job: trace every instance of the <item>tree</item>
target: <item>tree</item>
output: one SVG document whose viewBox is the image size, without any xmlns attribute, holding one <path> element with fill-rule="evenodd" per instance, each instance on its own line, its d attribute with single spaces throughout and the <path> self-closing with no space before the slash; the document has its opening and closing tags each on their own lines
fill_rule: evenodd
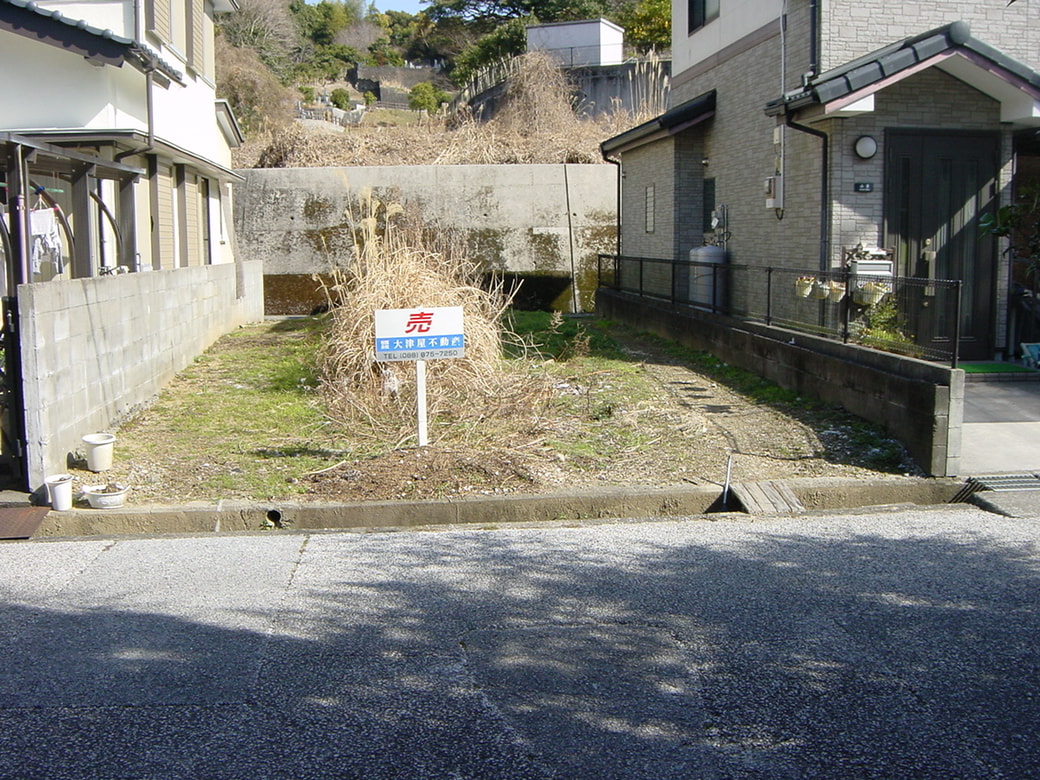
<svg viewBox="0 0 1040 780">
<path fill-rule="evenodd" d="M 362 20 L 364 15 L 360 3 L 356 0 L 347 3 L 336 0 L 323 0 L 315 5 L 310 5 L 302 0 L 294 0 L 290 6 L 303 35 L 317 46 L 330 45 L 335 43 L 337 34 L 356 22 Z"/>
<path fill-rule="evenodd" d="M 333 106 L 342 110 L 350 110 L 351 106 L 351 101 L 349 92 L 343 88 L 337 88 L 332 90 L 329 99 Z"/>
<path fill-rule="evenodd" d="M 432 0 L 426 12 L 435 21 L 450 18 L 459 18 L 472 23 L 481 23 L 488 31 L 503 20 L 525 17 L 534 17 L 543 22 L 569 21 L 610 16 L 613 3 L 609 0 Z"/>
<path fill-rule="evenodd" d="M 502 58 L 522 54 L 526 48 L 526 26 L 534 21 L 529 18 L 517 18 L 500 25 L 495 31 L 481 38 L 455 58 L 451 77 L 455 84 L 463 86 L 482 68 Z"/>
<path fill-rule="evenodd" d="M 671 0 L 635 0 L 637 1 L 619 10 L 616 15 L 616 22 L 624 28 L 626 41 L 644 54 L 652 50 L 668 50 L 671 45 Z"/>
<path fill-rule="evenodd" d="M 425 110 L 432 114 L 439 111 L 441 104 L 447 102 L 450 96 L 445 92 L 429 82 L 421 82 L 411 89 L 409 95 L 409 107 L 413 110 Z"/>
<path fill-rule="evenodd" d="M 238 10 L 221 16 L 219 20 L 219 30 L 231 46 L 254 50 L 264 64 L 274 72 L 284 82 L 289 76 L 292 52 L 299 47 L 299 31 L 289 7 L 279 0 L 239 0 Z"/>
</svg>

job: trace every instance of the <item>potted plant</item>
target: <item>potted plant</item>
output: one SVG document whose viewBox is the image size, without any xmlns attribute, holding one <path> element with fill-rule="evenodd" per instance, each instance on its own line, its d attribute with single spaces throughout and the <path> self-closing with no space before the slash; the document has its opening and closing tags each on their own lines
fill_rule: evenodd
<svg viewBox="0 0 1040 780">
<path fill-rule="evenodd" d="M 103 485 L 83 486 L 82 493 L 92 508 L 99 509 L 116 508 L 123 507 L 128 487 L 112 482 Z"/>
<path fill-rule="evenodd" d="M 878 281 L 871 280 L 864 283 L 855 291 L 853 296 L 856 303 L 866 306 L 873 306 L 878 304 L 891 290 L 885 283 Z"/>
<path fill-rule="evenodd" d="M 808 297 L 812 291 L 816 281 L 815 276 L 799 276 L 795 281 L 795 294 L 800 297 Z"/>
<path fill-rule="evenodd" d="M 846 287 L 845 283 L 835 280 L 828 281 L 828 289 L 827 300 L 832 303 L 838 303 L 844 298 L 846 291 Z"/>
</svg>

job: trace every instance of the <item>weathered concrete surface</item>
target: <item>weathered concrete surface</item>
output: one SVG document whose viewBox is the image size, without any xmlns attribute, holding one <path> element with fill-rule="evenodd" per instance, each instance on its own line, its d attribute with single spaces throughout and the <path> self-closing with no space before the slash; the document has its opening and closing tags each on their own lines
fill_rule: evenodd
<svg viewBox="0 0 1040 780">
<path fill-rule="evenodd" d="M 616 169 L 609 165 L 448 165 L 438 166 L 266 169 L 240 170 L 246 181 L 236 186 L 235 221 L 240 250 L 247 257 L 264 260 L 264 276 L 309 275 L 326 271 L 331 260 L 346 261 L 353 245 L 350 214 L 359 219 L 358 194 L 367 188 L 385 202 L 397 202 L 419 211 L 423 219 L 443 231 L 456 231 L 472 257 L 488 270 L 527 276 L 554 277 L 563 280 L 552 303 L 561 310 L 571 310 L 570 278 L 576 279 L 581 290 L 579 310 L 591 311 L 596 282 L 597 254 L 616 250 Z"/>
<path fill-rule="evenodd" d="M 1032 778 L 1040 764 L 1040 711 L 1038 707 L 1040 524 L 957 506 L 770 520 L 729 516 L 719 522 L 671 520 L 564 527 L 562 523 L 495 531 L 456 527 L 433 533 L 305 533 L 149 539 L 50 541 L 0 545 L 0 654 L 0 776 L 22 780 L 91 778 L 381 780 L 572 780 L 779 780 L 793 778 L 913 778 L 917 780 Z"/>
<path fill-rule="evenodd" d="M 193 503 L 175 507 L 151 506 L 105 510 L 79 509 L 50 513 L 36 534 L 35 538 L 167 533 L 202 533 L 289 529 L 398 528 L 435 525 L 478 524 L 486 526 L 523 522 L 603 520 L 608 518 L 695 515 L 724 510 L 741 511 L 740 503 L 732 497 L 724 504 L 722 487 L 711 485 L 680 485 L 656 487 L 624 487 L 530 495 L 497 496 L 442 500 L 305 504 L 289 502 L 252 503 L 223 501 L 218 504 Z M 823 478 L 784 480 L 784 484 L 796 495 L 807 510 L 829 510 L 899 504 L 932 505 L 950 502 L 964 486 L 959 481 L 893 477 L 863 482 Z"/>
</svg>

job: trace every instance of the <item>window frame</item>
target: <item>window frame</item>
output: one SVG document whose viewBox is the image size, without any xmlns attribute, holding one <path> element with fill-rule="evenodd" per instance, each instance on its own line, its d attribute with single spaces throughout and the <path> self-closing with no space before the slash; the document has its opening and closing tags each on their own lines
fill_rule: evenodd
<svg viewBox="0 0 1040 780">
<path fill-rule="evenodd" d="M 687 0 L 687 10 L 688 34 L 691 35 L 719 17 L 719 12 L 720 0 Z"/>
</svg>

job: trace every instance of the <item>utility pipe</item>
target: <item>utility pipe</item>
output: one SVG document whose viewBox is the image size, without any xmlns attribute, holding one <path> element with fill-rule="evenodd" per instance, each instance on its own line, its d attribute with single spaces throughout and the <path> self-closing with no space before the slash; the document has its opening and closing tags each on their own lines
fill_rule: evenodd
<svg viewBox="0 0 1040 780">
<path fill-rule="evenodd" d="M 814 128 L 796 123 L 789 113 L 785 113 L 785 124 L 791 128 L 812 135 L 821 139 L 821 169 L 820 192 L 820 233 L 819 270 L 825 273 L 829 268 L 830 217 L 829 182 L 829 136 L 824 132 Z"/>
</svg>

